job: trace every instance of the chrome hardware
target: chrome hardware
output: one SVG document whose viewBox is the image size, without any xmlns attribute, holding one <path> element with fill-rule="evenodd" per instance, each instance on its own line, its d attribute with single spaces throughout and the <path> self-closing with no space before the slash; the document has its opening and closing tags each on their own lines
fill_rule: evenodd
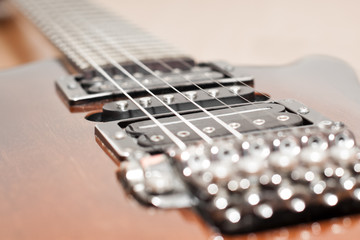
<svg viewBox="0 0 360 240">
<path fill-rule="evenodd" d="M 240 123 L 232 122 L 234 123 L 230 123 L 229 126 L 235 129 L 239 128 L 241 126 Z"/>
<path fill-rule="evenodd" d="M 215 98 L 216 97 L 219 95 L 219 90 L 217 89 L 211 89 L 209 90 L 208 91 L 208 92 L 211 96 Z"/>
<path fill-rule="evenodd" d="M 241 87 L 239 86 L 234 86 L 230 87 L 230 92 L 231 92 L 236 95 L 240 93 Z"/>
<path fill-rule="evenodd" d="M 163 100 L 168 104 L 172 104 L 174 100 L 174 95 L 170 94 L 165 94 L 167 95 L 163 95 Z"/>
<path fill-rule="evenodd" d="M 259 126 L 264 124 L 265 122 L 265 120 L 263 119 L 257 119 L 252 122 L 256 125 L 260 125 Z"/>
<path fill-rule="evenodd" d="M 322 121 L 316 126 L 302 127 L 298 129 L 289 129 L 273 134 L 251 134 L 244 136 L 243 140 L 218 139 L 210 146 L 199 141 L 184 152 L 180 152 L 173 148 L 168 151 L 169 156 L 176 162 L 180 172 L 184 173 L 185 168 L 189 174 L 184 175 L 184 181 L 195 189 L 206 188 L 206 192 L 199 190 L 197 197 L 207 202 L 212 199 L 211 204 L 218 210 L 208 210 L 218 222 L 226 221 L 230 224 L 241 222 L 241 219 L 253 214 L 264 219 L 270 219 L 276 211 L 290 211 L 296 213 L 302 213 L 308 208 L 319 205 L 331 207 L 338 205 L 342 200 L 349 198 L 359 199 L 360 191 L 355 189 L 358 183 L 352 172 L 356 169 L 360 170 L 360 149 L 355 145 L 355 141 L 350 131 L 343 126 L 339 128 L 336 123 L 329 121 Z M 243 201 L 247 202 L 247 211 L 243 212 L 237 210 L 243 208 Z M 225 211 L 220 221 L 218 211 Z M 207 180 L 204 175 L 213 176 Z M 236 200 L 231 196 L 236 193 Z M 341 153 L 334 155 L 333 151 Z M 322 178 L 323 173 L 327 178 Z M 334 138 L 328 137 L 334 134 Z M 266 189 L 261 188 L 266 185 Z M 283 200 L 283 204 L 278 203 Z M 329 168 L 330 163 L 333 167 Z M 265 191 L 267 195 L 263 195 Z"/>
<path fill-rule="evenodd" d="M 202 130 L 205 132 L 210 134 L 211 133 L 215 131 L 215 128 L 213 127 L 206 127 Z"/>
<path fill-rule="evenodd" d="M 185 92 L 185 96 L 189 98 L 191 100 L 195 100 L 197 97 L 197 92 L 195 91 L 187 91 L 189 92 Z"/>
<path fill-rule="evenodd" d="M 309 113 L 309 109 L 306 107 L 301 107 L 298 109 L 298 113 L 301 114 L 305 114 Z"/>
<path fill-rule="evenodd" d="M 190 135 L 190 132 L 186 131 L 179 131 L 178 133 L 177 131 L 177 135 L 180 137 L 183 137 L 184 138 Z"/>
<path fill-rule="evenodd" d="M 139 99 L 140 102 L 143 107 L 149 107 L 151 103 L 151 97 L 143 97 Z"/>
<path fill-rule="evenodd" d="M 126 111 L 128 107 L 128 101 L 119 101 L 115 102 L 115 103 L 117 107 L 118 108 L 122 111 Z"/>
<path fill-rule="evenodd" d="M 164 138 L 164 136 L 162 135 L 154 135 L 150 137 L 150 140 L 154 142 L 158 142 L 163 140 Z"/>
</svg>

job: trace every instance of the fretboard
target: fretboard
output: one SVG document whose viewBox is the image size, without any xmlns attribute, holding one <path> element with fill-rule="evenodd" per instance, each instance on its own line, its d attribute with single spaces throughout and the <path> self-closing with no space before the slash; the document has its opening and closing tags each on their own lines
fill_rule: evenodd
<svg viewBox="0 0 360 240">
<path fill-rule="evenodd" d="M 88 60 L 89 58 L 93 60 L 102 67 L 111 65 L 107 57 L 114 59 L 120 64 L 124 64 L 131 61 L 123 52 L 124 51 L 140 61 L 186 58 L 185 54 L 181 53 L 173 47 L 123 19 L 86 0 L 14 0 L 23 11 L 64 55 L 73 63 L 76 68 L 82 72 L 93 71 L 92 67 Z"/>
</svg>

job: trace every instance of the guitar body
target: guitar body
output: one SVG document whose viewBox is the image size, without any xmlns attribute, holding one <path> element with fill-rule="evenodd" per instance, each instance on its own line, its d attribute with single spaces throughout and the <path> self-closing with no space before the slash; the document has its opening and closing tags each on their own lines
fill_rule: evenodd
<svg viewBox="0 0 360 240">
<path fill-rule="evenodd" d="M 208 239 L 215 236 L 213 231 L 195 214 L 190 210 L 160 210 L 141 206 L 126 195 L 117 182 L 115 175 L 118 163 L 111 161 L 97 144 L 94 135 L 94 122 L 85 120 L 86 112 L 71 113 L 57 93 L 54 80 L 69 73 L 57 60 L 45 60 L 0 72 L 0 106 L 2 111 L 0 134 L 0 239 Z M 359 97 L 360 89 L 356 76 L 349 66 L 338 59 L 321 56 L 305 58 L 288 66 L 278 67 L 242 67 L 237 70 L 254 75 L 257 89 L 271 94 L 274 99 L 293 98 L 335 120 L 340 118 L 354 131 L 355 135 L 360 136 L 359 116 L 360 101 Z M 231 239 L 240 239 L 250 237 L 259 237 L 256 239 L 269 239 L 274 237 L 297 238 L 325 239 L 334 238 L 352 239 L 360 234 L 360 226 L 359 217 L 352 216 L 313 224 L 306 224 L 247 235 L 232 236 Z"/>
</svg>

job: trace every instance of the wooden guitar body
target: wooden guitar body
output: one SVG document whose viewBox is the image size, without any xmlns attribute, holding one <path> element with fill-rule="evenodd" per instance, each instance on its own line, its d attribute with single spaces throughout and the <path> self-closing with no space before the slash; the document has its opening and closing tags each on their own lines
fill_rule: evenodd
<svg viewBox="0 0 360 240">
<path fill-rule="evenodd" d="M 115 172 L 119 163 L 112 162 L 95 141 L 94 130 L 95 123 L 85 120 L 86 112 L 71 113 L 58 94 L 54 83 L 54 79 L 69 74 L 57 60 L 46 60 L 0 72 L 0 108 L 2 112 L 0 118 L 0 239 L 198 239 L 211 239 L 217 235 L 191 210 L 161 210 L 142 207 L 125 194 L 116 179 Z M 257 89 L 271 94 L 274 99 L 293 98 L 335 120 L 342 120 L 352 129 L 356 136 L 360 136 L 359 120 L 360 96 L 360 88 L 354 73 L 348 65 L 337 59 L 323 56 L 307 57 L 285 67 L 240 67 L 239 71 L 254 75 Z M 353 239 L 360 234 L 360 219 L 356 216 L 294 226 L 246 235 L 232 236 L 225 236 L 226 239 L 270 239 L 277 237 L 284 239 Z"/>
</svg>

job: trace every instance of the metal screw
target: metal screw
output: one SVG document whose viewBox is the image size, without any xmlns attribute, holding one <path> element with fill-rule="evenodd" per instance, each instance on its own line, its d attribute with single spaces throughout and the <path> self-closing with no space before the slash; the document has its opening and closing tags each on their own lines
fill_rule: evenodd
<svg viewBox="0 0 360 240">
<path fill-rule="evenodd" d="M 164 136 L 162 135 L 152 135 L 150 138 L 151 141 L 156 142 L 162 141 L 164 138 Z"/>
<path fill-rule="evenodd" d="M 264 124 L 265 122 L 265 120 L 263 119 L 257 119 L 253 121 L 254 124 L 259 125 L 259 126 Z"/>
<path fill-rule="evenodd" d="M 126 137 L 126 136 L 125 132 L 121 131 L 117 131 L 119 132 L 116 132 L 114 137 L 115 137 L 116 140 L 120 140 Z"/>
<path fill-rule="evenodd" d="M 127 111 L 128 106 L 128 102 L 124 100 L 125 101 L 118 101 L 115 103 L 117 107 L 118 108 L 122 110 L 120 111 Z"/>
<path fill-rule="evenodd" d="M 151 103 L 151 97 L 143 97 L 139 99 L 139 100 L 143 107 L 149 107 Z"/>
<path fill-rule="evenodd" d="M 203 128 L 203 131 L 207 133 L 211 133 L 215 131 L 215 128 L 213 127 L 207 127 Z"/>
<path fill-rule="evenodd" d="M 76 89 L 77 88 L 77 84 L 75 82 L 71 82 L 67 85 L 68 89 Z"/>
<path fill-rule="evenodd" d="M 197 92 L 195 91 L 187 91 L 189 92 L 185 92 L 185 94 L 189 99 L 194 100 L 195 100 L 197 96 Z"/>
<path fill-rule="evenodd" d="M 289 116 L 285 115 L 281 115 L 277 117 L 277 120 L 281 121 L 285 121 L 289 120 Z"/>
<path fill-rule="evenodd" d="M 168 104 L 171 104 L 172 103 L 174 99 L 174 95 L 170 94 L 167 94 L 163 96 L 163 100 Z"/>
<path fill-rule="evenodd" d="M 231 86 L 230 88 L 230 92 L 234 93 L 235 95 L 239 94 L 239 93 L 241 89 L 241 87 L 239 86 Z"/>
<path fill-rule="evenodd" d="M 211 96 L 215 98 L 216 97 L 218 96 L 219 92 L 219 90 L 217 89 L 212 89 L 208 90 L 208 92 Z"/>
<path fill-rule="evenodd" d="M 298 113 L 301 114 L 308 114 L 309 113 L 309 109 L 306 107 L 301 107 L 298 109 Z"/>
<path fill-rule="evenodd" d="M 180 137 L 186 137 L 190 135 L 190 132 L 186 131 L 181 131 L 177 132 L 177 135 Z"/>
<path fill-rule="evenodd" d="M 240 123 L 235 122 L 231 123 L 228 125 L 234 129 L 236 129 L 240 127 L 242 125 Z"/>
</svg>

